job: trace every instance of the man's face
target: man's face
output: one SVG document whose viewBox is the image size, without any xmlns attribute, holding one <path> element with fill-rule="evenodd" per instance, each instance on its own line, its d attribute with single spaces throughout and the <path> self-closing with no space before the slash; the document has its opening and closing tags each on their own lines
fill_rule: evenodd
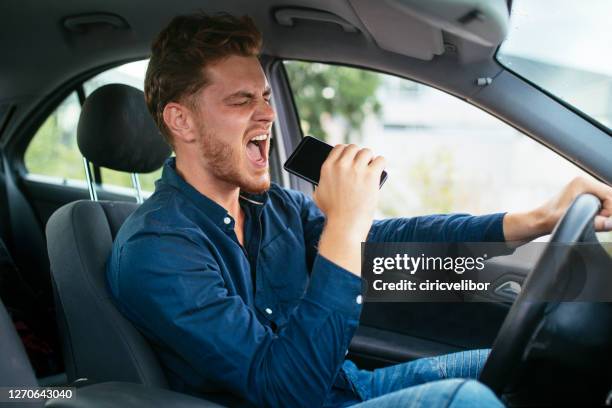
<svg viewBox="0 0 612 408">
<path fill-rule="evenodd" d="M 196 141 L 203 166 L 219 180 L 239 187 L 243 190 L 254 193 L 259 193 L 268 189 L 270 185 L 268 158 L 270 142 L 270 131 L 275 115 L 269 103 L 270 95 L 269 85 L 257 58 L 251 57 L 232 56 L 206 67 L 205 72 L 209 82 L 203 89 L 194 96 L 196 102 L 194 110 L 197 129 Z"/>
</svg>

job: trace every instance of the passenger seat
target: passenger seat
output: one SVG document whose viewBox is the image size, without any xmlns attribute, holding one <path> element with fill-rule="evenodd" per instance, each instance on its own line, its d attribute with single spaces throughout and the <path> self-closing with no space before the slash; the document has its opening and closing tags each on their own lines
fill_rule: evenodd
<svg viewBox="0 0 612 408">
<path fill-rule="evenodd" d="M 106 285 L 105 267 L 117 232 L 125 220 L 137 207 L 137 203 L 80 200 L 63 206 L 52 215 L 47 224 L 46 233 L 59 326 L 64 352 L 68 380 L 73 381 L 84 378 L 87 384 L 115 381 L 136 383 L 159 389 L 169 387 L 156 356 L 146 340 L 116 308 Z M 129 173 L 146 173 L 159 169 L 172 152 L 163 139 L 146 108 L 142 91 L 126 85 L 112 84 L 99 88 L 88 97 L 83 106 L 77 130 L 78 145 L 84 157 L 98 166 Z M 163 404 L 150 402 L 143 405 L 178 406 L 167 401 Z M 199 399 L 201 406 L 219 406 Z M 138 394 L 146 397 L 148 391 Z M 100 385 L 100 390 L 107 386 Z"/>
<path fill-rule="evenodd" d="M 158 406 L 168 406 L 182 408 L 223 408 L 218 405 L 203 400 L 166 390 L 147 387 L 139 384 L 115 382 L 107 382 L 79 388 L 73 391 L 73 399 L 30 400 L 21 402 L 17 401 L 6 403 L 6 407 L 17 408 L 21 407 L 30 408 L 46 407 L 53 408 L 136 408 Z M 2 302 L 0 300 L 0 387 L 18 389 L 32 389 L 38 386 L 35 376 L 20 339 Z M 0 402 L 0 407 L 5 405 Z"/>
</svg>

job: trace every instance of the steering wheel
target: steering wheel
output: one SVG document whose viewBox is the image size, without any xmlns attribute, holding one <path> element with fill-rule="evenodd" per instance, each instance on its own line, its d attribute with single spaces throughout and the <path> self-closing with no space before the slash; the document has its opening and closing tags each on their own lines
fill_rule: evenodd
<svg viewBox="0 0 612 408">
<path fill-rule="evenodd" d="M 548 301 L 558 295 L 560 281 L 563 281 L 564 266 L 573 251 L 588 234 L 594 238 L 593 221 L 600 209 L 601 204 L 598 198 L 590 194 L 583 194 L 576 198 L 554 228 L 550 240 L 544 249 L 534 268 L 525 280 L 521 292 L 514 303 L 501 327 L 480 377 L 480 381 L 489 386 L 496 394 L 501 396 L 506 388 L 511 384 L 529 352 L 530 344 L 548 313 L 547 309 Z"/>
</svg>

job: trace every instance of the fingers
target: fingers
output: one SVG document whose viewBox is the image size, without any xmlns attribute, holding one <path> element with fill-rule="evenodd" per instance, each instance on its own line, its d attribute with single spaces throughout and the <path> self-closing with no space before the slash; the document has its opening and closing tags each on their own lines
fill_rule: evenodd
<svg viewBox="0 0 612 408">
<path fill-rule="evenodd" d="M 356 164 L 364 167 L 368 165 L 372 160 L 374 156 L 373 152 L 369 149 L 368 148 L 364 148 L 360 150 L 359 150 L 355 156 L 354 160 Z"/>
<path fill-rule="evenodd" d="M 607 199 L 612 200 L 612 187 L 609 186 L 604 183 L 597 180 L 591 180 L 591 186 L 593 193 L 597 195 L 601 200 Z"/>
<path fill-rule="evenodd" d="M 338 160 L 348 165 L 352 165 L 352 164 L 363 167 L 368 166 L 373 161 L 374 155 L 372 151 L 368 148 L 361 148 L 353 144 L 349 144 L 343 150 L 339 156 Z"/>
<path fill-rule="evenodd" d="M 600 181 L 585 177 L 576 177 L 571 183 L 577 190 L 577 194 L 584 193 L 591 193 L 597 196 L 601 201 L 605 205 L 607 201 L 608 210 L 612 210 L 612 188 L 606 184 Z"/>
<path fill-rule="evenodd" d="M 605 218 L 612 216 L 612 188 L 604 183 L 596 180 L 587 180 L 583 183 L 587 183 L 585 187 L 587 191 L 591 192 L 597 196 L 601 201 L 601 207 L 599 215 Z M 608 222 L 612 223 L 612 219 Z"/>
<path fill-rule="evenodd" d="M 612 198 L 608 199 L 603 199 L 602 202 L 602 207 L 600 211 L 599 215 L 606 217 L 612 217 Z"/>
<path fill-rule="evenodd" d="M 337 160 L 340 156 L 346 147 L 348 145 L 344 144 L 339 144 L 335 146 L 334 146 L 327 158 L 326 161 L 331 162 L 333 162 Z"/>
<path fill-rule="evenodd" d="M 378 156 L 371 161 L 369 166 L 373 172 L 379 176 L 385 168 L 386 166 L 386 161 L 384 157 L 382 156 Z"/>
<path fill-rule="evenodd" d="M 612 218 L 607 217 L 599 215 L 597 215 L 594 220 L 594 226 L 596 231 L 599 232 L 603 232 L 612 231 Z"/>
<path fill-rule="evenodd" d="M 328 156 L 324 164 L 324 170 L 329 170 L 336 164 L 342 165 L 342 167 L 348 168 L 352 167 L 365 169 L 366 168 L 371 172 L 375 173 L 379 178 L 386 165 L 385 159 L 381 156 L 374 156 L 373 152 L 367 148 L 360 148 L 354 144 L 345 145 L 339 144 L 334 147 Z"/>
<path fill-rule="evenodd" d="M 338 163 L 348 166 L 352 165 L 356 155 L 359 151 L 360 150 L 358 146 L 354 144 L 350 144 L 345 147 L 340 155 L 337 159 Z"/>
<path fill-rule="evenodd" d="M 589 193 L 596 195 L 601 200 L 601 208 L 599 213 L 595 220 L 595 227 L 597 231 L 608 231 L 612 229 L 612 202 L 612 187 L 611 187 L 600 181 L 585 177 L 576 177 L 570 184 L 573 188 L 574 194 Z"/>
<path fill-rule="evenodd" d="M 594 192 L 601 201 L 602 206 L 600 211 L 600 215 L 607 217 L 612 217 L 612 187 L 609 186 L 601 182 L 596 181 L 594 187 L 595 191 Z"/>
</svg>

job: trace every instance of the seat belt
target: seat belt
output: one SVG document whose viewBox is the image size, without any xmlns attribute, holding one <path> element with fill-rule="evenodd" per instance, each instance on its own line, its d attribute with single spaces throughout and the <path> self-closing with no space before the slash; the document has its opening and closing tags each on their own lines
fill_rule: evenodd
<svg viewBox="0 0 612 408">
<path fill-rule="evenodd" d="M 8 217 L 8 223 L 15 263 L 20 266 L 19 270 L 22 271 L 23 277 L 30 287 L 37 291 L 46 292 L 50 287 L 49 266 L 45 242 L 41 234 L 41 226 L 29 203 L 17 187 L 12 177 L 8 161 L 5 154 L 1 151 L 1 159 L 3 164 L 4 180 Z"/>
<path fill-rule="evenodd" d="M 30 308 L 32 305 L 28 304 L 36 300 L 36 296 L 34 292 L 24 280 L 21 274 L 3 240 L 0 238 L 0 298 L 5 304 L 7 308 L 23 306 Z"/>
</svg>

